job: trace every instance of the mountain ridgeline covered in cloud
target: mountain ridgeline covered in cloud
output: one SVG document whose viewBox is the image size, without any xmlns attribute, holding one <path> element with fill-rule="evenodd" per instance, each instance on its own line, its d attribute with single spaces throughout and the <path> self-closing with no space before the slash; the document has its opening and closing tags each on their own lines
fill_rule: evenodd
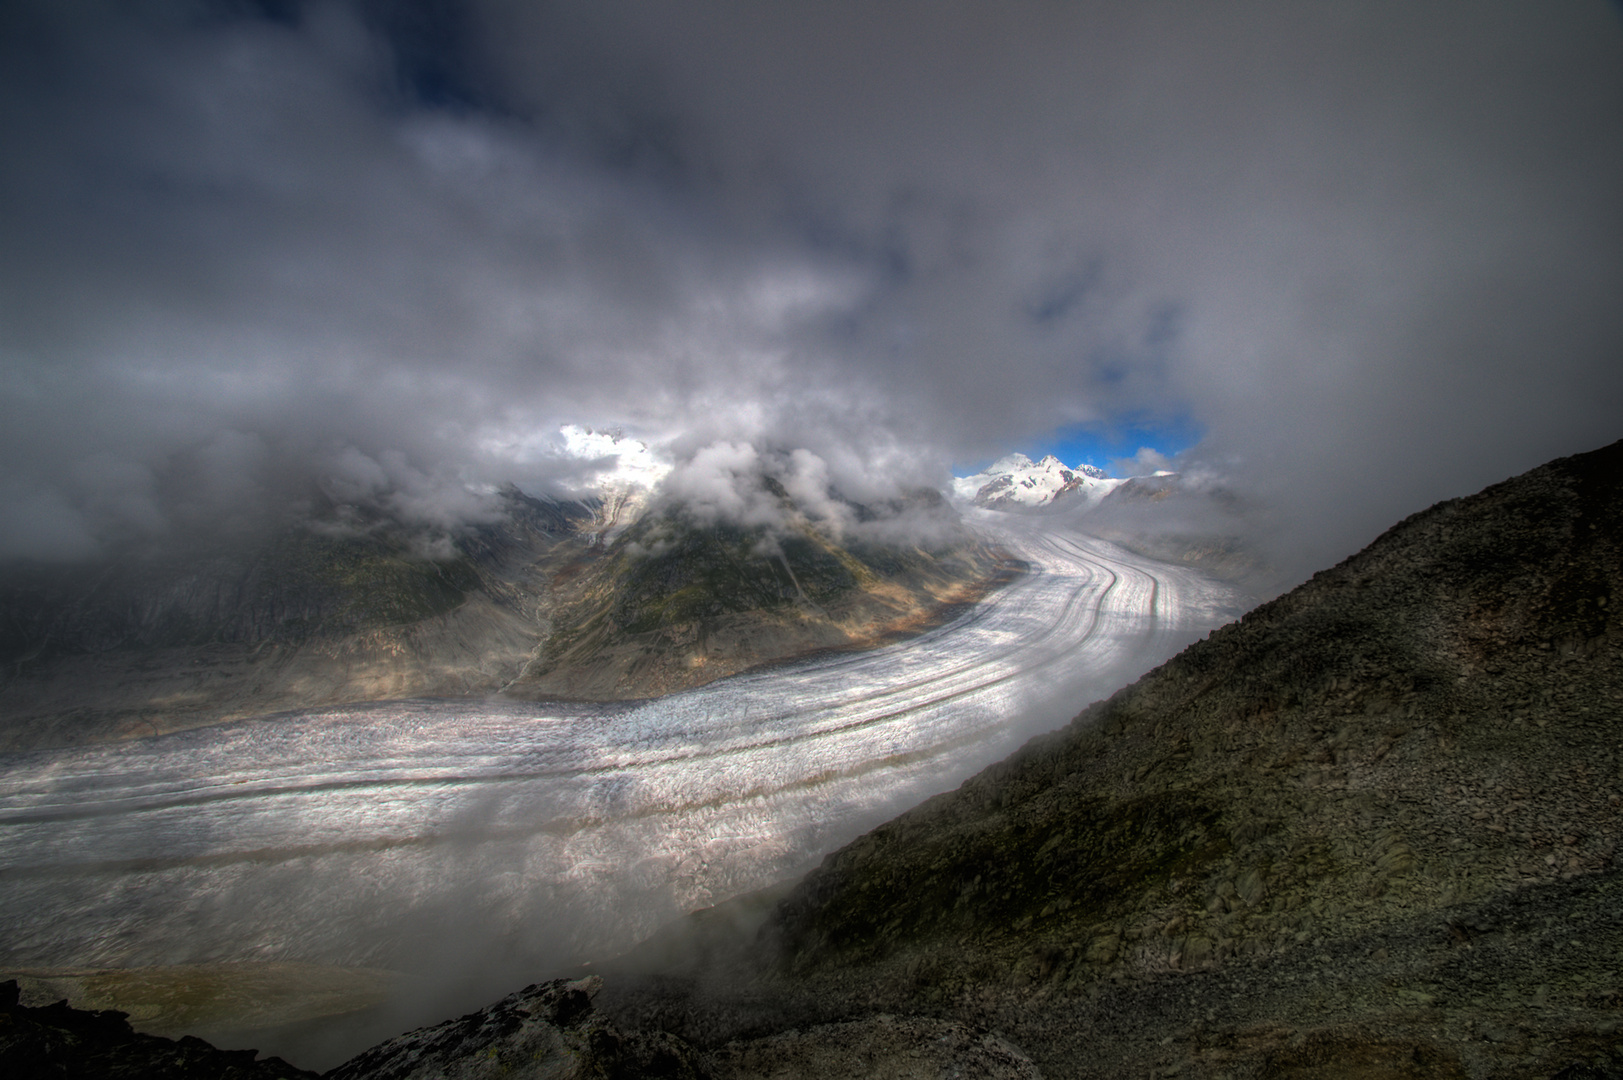
<svg viewBox="0 0 1623 1080">
<path fill-rule="evenodd" d="M 929 627 L 1019 569 L 968 530 L 943 496 L 927 489 L 863 504 L 832 489 L 823 461 L 803 449 L 765 456 L 742 444 L 707 445 L 677 469 L 646 469 L 641 445 L 612 437 L 609 480 L 597 492 L 572 499 L 534 499 L 513 486 L 467 494 L 468 520 L 431 520 L 399 488 L 329 485 L 318 508 L 278 526 L 188 537 L 184 546 L 146 544 L 67 562 L 12 560 L 0 566 L 0 703 L 6 746 L 21 747 L 135 736 L 288 709 L 417 696 L 632 698 L 664 693 L 814 650 L 870 647 Z"/>
<path fill-rule="evenodd" d="M 232 522 L 179 537 L 135 539 L 67 560 L 16 559 L 0 562 L 0 696 L 11 746 L 150 733 L 279 710 L 413 696 L 620 699 L 659 695 L 816 650 L 873 647 L 925 630 L 1021 570 L 964 512 L 996 527 L 1021 521 L 1078 527 L 1155 558 L 1198 567 L 1260 594 L 1276 588 L 1257 535 L 1268 520 L 1208 475 L 1170 473 L 1123 479 L 1015 453 L 941 491 L 898 486 L 882 463 L 823 457 L 807 449 L 720 440 L 658 451 L 623 433 L 567 425 L 549 452 L 583 478 L 554 496 L 534 498 L 513 485 L 433 488 L 419 475 L 347 450 L 318 488 L 251 523 Z"/>
</svg>

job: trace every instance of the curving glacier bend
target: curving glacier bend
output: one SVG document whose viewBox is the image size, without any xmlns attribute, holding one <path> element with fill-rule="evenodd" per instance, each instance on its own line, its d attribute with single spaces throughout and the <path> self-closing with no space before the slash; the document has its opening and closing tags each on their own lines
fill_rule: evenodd
<svg viewBox="0 0 1623 1080">
<path fill-rule="evenodd" d="M 1031 564 L 1032 571 L 943 627 L 883 650 L 810 659 L 650 701 L 602 705 L 409 701 L 274 716 L 133 742 L 0 757 L 0 956 L 5 965 L 103 967 L 270 960 L 430 971 L 455 963 L 557 964 L 619 951 L 670 917 L 786 878 L 878 822 L 960 781 L 1238 614 L 1234 591 L 1191 570 L 1154 562 L 1076 532 L 1006 530 L 996 538 Z"/>
</svg>

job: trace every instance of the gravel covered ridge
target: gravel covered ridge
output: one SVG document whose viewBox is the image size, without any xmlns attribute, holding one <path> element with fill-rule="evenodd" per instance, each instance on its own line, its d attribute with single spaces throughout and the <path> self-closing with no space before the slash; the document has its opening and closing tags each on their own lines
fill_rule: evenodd
<svg viewBox="0 0 1623 1080">
<path fill-rule="evenodd" d="M 707 1043 L 764 1033 L 774 1026 L 905 1011 L 983 1025 L 1019 1046 L 1049 1077 L 1138 1075 L 1229 1076 L 1623 1076 L 1623 861 L 1623 620 L 1623 442 L 1414 514 L 1348 560 L 1212 635 L 1055 733 L 833 854 L 778 905 L 753 943 L 667 972 L 658 989 L 627 988 L 613 1007 Z"/>
</svg>

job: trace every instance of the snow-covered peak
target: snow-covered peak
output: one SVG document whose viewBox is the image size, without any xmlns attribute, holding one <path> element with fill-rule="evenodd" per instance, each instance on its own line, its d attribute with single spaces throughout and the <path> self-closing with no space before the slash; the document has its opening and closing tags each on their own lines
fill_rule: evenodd
<svg viewBox="0 0 1623 1080">
<path fill-rule="evenodd" d="M 1062 500 L 1068 505 L 1093 505 L 1124 481 L 1107 477 L 1104 471 L 1090 465 L 1067 466 L 1053 455 L 1047 455 L 1035 463 L 1023 453 L 1012 453 L 1000 459 L 987 469 L 971 476 L 953 479 L 952 492 L 956 497 L 982 506 L 996 508 L 1035 507 L 1051 505 Z"/>
</svg>

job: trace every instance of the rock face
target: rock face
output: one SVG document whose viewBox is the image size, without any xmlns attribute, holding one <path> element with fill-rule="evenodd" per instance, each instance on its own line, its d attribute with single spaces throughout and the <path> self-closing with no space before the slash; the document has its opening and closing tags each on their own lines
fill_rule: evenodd
<svg viewBox="0 0 1623 1080">
<path fill-rule="evenodd" d="M 783 1028 L 903 1012 L 988 1027 L 1024 1051 L 1048 1077 L 1179 1076 L 1623 1076 L 1623 860 L 1623 511 L 1623 442 L 1415 514 L 1355 556 L 1217 632 L 1057 732 L 835 853 L 777 904 L 756 934 L 710 935 L 702 949 L 647 951 L 610 980 L 605 1007 L 625 1024 L 655 1023 L 706 1047 Z M 637 982 L 638 966 L 662 975 Z"/>
<path fill-rule="evenodd" d="M 476 1013 L 433 1027 L 410 1032 L 380 1044 L 326 1074 L 328 1080 L 475 1080 L 504 1077 L 531 1077 L 549 1080 L 639 1080 L 645 1078 L 696 1080 L 706 1076 L 697 1053 L 679 1039 L 661 1032 L 625 1035 L 593 1010 L 591 998 L 602 982 L 593 978 L 574 982 L 559 980 L 527 987 Z"/>
<path fill-rule="evenodd" d="M 121 1011 L 79 1011 L 62 1003 L 34 1008 L 19 1005 L 16 982 L 0 983 L 0 1074 L 19 1080 L 49 1077 L 93 1077 L 117 1080 L 163 1077 L 178 1080 L 315 1080 L 316 1074 L 292 1067 L 278 1058 L 258 1060 L 254 1050 L 222 1051 L 197 1038 L 170 1039 L 133 1032 Z"/>
</svg>

